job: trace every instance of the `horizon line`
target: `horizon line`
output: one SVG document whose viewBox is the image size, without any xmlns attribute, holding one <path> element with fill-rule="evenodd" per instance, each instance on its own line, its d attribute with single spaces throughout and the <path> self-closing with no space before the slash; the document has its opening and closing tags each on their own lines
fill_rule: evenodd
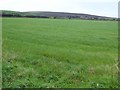
<svg viewBox="0 0 120 90">
<path fill-rule="evenodd" d="M 109 16 L 99 15 L 87 13 L 74 12 L 68 12 L 56 11 L 45 11 L 39 10 L 41 11 L 36 10 L 32 11 L 33 10 L 29 11 L 23 11 L 13 10 L 9 10 L 5 9 L 7 10 L 0 10 L 1 11 L 9 11 L 22 12 L 52 12 L 61 13 L 65 13 L 78 14 L 83 14 L 90 15 L 103 17 L 114 18 L 119 18 L 117 17 Z"/>
</svg>

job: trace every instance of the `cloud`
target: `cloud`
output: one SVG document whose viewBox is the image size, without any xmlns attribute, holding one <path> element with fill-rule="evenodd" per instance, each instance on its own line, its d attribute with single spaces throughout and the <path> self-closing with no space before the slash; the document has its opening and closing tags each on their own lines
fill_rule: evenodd
<svg viewBox="0 0 120 90">
<path fill-rule="evenodd" d="M 52 11 L 63 12 L 67 12 L 84 13 L 93 14 L 97 15 L 110 16 L 117 17 L 117 4 L 119 0 L 1 0 L 0 7 L 1 10 L 6 10 L 23 11 Z"/>
</svg>

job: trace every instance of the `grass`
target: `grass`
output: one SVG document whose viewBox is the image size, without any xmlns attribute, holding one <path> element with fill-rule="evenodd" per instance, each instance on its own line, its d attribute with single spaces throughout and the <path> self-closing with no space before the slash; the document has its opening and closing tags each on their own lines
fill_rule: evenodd
<svg viewBox="0 0 120 90">
<path fill-rule="evenodd" d="M 0 18 L 0 82 L 2 82 L 2 18 Z M 2 83 L 0 83 L 0 87 L 2 87 Z"/>
<path fill-rule="evenodd" d="M 118 35 L 117 22 L 113 21 L 100 21 L 78 20 L 53 19 L 41 19 L 19 18 L 3 18 L 3 40 L 2 38 L 3 46 L 3 87 L 29 87 L 50 88 L 54 87 L 65 88 L 110 88 L 118 87 L 117 77 L 118 73 L 117 67 L 118 51 Z"/>
</svg>

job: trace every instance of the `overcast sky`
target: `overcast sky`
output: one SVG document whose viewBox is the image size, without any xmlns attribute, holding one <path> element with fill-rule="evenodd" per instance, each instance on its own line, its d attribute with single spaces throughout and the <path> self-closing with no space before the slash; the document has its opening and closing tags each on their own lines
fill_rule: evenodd
<svg viewBox="0 0 120 90">
<path fill-rule="evenodd" d="M 23 11 L 48 11 L 63 12 L 80 13 L 91 14 L 95 15 L 99 15 L 113 17 L 118 17 L 118 1 L 120 0 L 0 0 L 0 10 L 6 10 Z"/>
</svg>

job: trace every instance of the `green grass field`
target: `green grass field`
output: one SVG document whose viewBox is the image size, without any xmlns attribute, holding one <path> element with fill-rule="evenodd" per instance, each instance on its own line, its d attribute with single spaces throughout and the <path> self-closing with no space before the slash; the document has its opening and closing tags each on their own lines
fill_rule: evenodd
<svg viewBox="0 0 120 90">
<path fill-rule="evenodd" d="M 113 21 L 101 21 L 79 20 L 56 19 L 46 19 L 14 18 L 3 18 L 3 32 L 2 30 L 3 40 L 2 38 L 3 46 L 3 87 L 33 87 L 50 88 L 54 87 L 65 88 L 98 88 L 105 87 L 107 88 L 118 87 L 117 76 L 118 68 L 117 70 L 118 50 L 118 31 L 117 22 Z"/>
</svg>

